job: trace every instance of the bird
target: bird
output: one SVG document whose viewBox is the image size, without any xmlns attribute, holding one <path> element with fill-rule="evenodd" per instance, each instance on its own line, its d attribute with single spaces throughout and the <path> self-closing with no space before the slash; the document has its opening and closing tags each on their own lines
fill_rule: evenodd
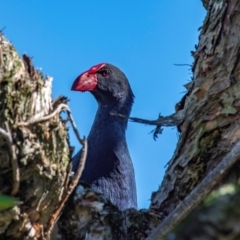
<svg viewBox="0 0 240 240">
<path fill-rule="evenodd" d="M 120 69 L 113 65 L 108 63 L 101 63 L 92 67 L 88 70 L 79 75 L 73 83 L 71 90 L 84 92 L 89 91 L 95 98 L 98 104 L 97 112 L 89 134 L 87 138 L 88 144 L 88 151 L 85 166 L 80 181 L 84 181 L 90 184 L 92 189 L 103 194 L 116 206 L 121 210 L 125 210 L 131 208 L 137 209 L 137 195 L 134 169 L 126 141 L 126 132 L 128 120 L 134 100 L 134 95 L 128 80 L 124 73 Z M 81 153 L 81 149 L 73 158 L 72 163 L 73 167 L 73 171 L 76 171 Z M 121 114 L 126 116 L 126 118 L 120 117 L 116 114 Z"/>
</svg>

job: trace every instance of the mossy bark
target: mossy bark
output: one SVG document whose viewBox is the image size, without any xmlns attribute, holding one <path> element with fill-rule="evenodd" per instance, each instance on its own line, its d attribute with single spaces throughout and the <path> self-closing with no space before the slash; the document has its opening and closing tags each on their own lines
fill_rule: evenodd
<svg viewBox="0 0 240 240">
<path fill-rule="evenodd" d="M 32 120 L 47 115 L 53 111 L 54 107 L 51 96 L 51 85 L 52 79 L 49 77 L 44 78 L 40 72 L 36 70 L 31 66 L 30 59 L 26 56 L 20 58 L 12 45 L 1 34 L 0 42 L 0 127 L 11 135 L 12 140 L 0 135 L 0 171 L 1 193 L 15 196 L 23 203 L 9 211 L 0 212 L 0 239 L 23 239 L 29 234 L 35 236 L 40 236 L 46 225 L 57 204 L 64 192 L 64 184 L 66 180 L 67 173 L 67 169 L 70 159 L 70 153 L 68 139 L 68 134 L 66 125 L 60 118 L 58 114 L 47 121 L 34 123 L 24 124 Z"/>
</svg>

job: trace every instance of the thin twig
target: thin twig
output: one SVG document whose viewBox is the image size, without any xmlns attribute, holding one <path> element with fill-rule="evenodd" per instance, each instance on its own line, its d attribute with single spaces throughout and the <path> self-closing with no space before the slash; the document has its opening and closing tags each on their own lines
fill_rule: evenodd
<svg viewBox="0 0 240 240">
<path fill-rule="evenodd" d="M 20 179 L 20 172 L 19 167 L 17 161 L 16 151 L 16 147 L 13 143 L 11 132 L 11 131 L 7 122 L 5 122 L 5 125 L 7 130 L 0 128 L 0 136 L 1 134 L 3 138 L 6 139 L 8 147 L 10 152 L 10 156 L 12 168 L 13 180 L 13 184 L 12 188 L 11 195 L 16 195 L 19 189 Z"/>
<path fill-rule="evenodd" d="M 40 206 L 46 197 L 48 195 L 49 191 L 47 191 L 43 193 L 42 194 L 38 202 L 36 209 L 36 211 L 39 211 L 40 207 Z"/>
<path fill-rule="evenodd" d="M 192 65 L 190 64 L 173 64 L 176 66 L 188 66 L 192 67 Z"/>
<path fill-rule="evenodd" d="M 84 137 L 82 140 L 78 131 L 70 110 L 67 105 L 61 103 L 58 107 L 58 113 L 62 110 L 66 110 L 75 134 L 77 138 L 82 146 L 81 155 L 78 167 L 76 172 L 72 181 L 68 187 L 64 197 L 62 199 L 56 208 L 54 212 L 49 220 L 43 239 L 48 239 L 50 236 L 53 228 L 61 213 L 64 206 L 74 189 L 77 185 L 82 174 L 85 164 L 87 153 L 87 139 Z M 51 114 L 44 118 L 44 120 L 48 119 L 55 115 Z M 66 177 L 69 178 L 70 174 L 69 169 Z M 66 180 L 64 184 L 65 185 L 68 180 Z M 62 105 L 63 106 L 59 107 L 61 104 Z M 53 111 L 56 112 L 56 111 L 57 110 Z M 51 117 L 48 116 L 52 115 L 51 116 Z"/>
<path fill-rule="evenodd" d="M 125 115 L 113 112 L 109 114 L 116 116 L 120 116 L 119 117 L 128 119 L 134 122 L 140 123 L 143 124 L 159 126 L 175 126 L 179 124 L 183 121 L 185 115 L 183 111 L 183 110 L 178 111 L 178 112 L 171 115 L 165 117 L 161 116 L 159 116 L 157 120 L 150 120 L 134 117 L 128 117 Z"/>
<path fill-rule="evenodd" d="M 10 144 L 11 142 L 10 150 L 12 158 L 11 157 L 12 163 L 13 181 L 13 185 L 11 193 L 12 196 L 16 195 L 19 189 L 20 185 L 20 172 L 17 160 L 16 151 L 16 147 L 14 143 L 13 145 L 13 141 L 11 131 L 9 126 L 7 122 L 5 122 L 6 128 L 9 134 L 10 138 Z"/>
<path fill-rule="evenodd" d="M 61 103 L 63 104 L 61 104 L 50 114 L 46 116 L 40 117 L 39 118 L 39 114 L 37 114 L 27 121 L 25 122 L 20 122 L 16 124 L 19 126 L 27 126 L 32 124 L 41 122 L 46 121 L 50 119 L 59 113 L 63 110 L 69 111 L 70 113 L 70 111 L 69 107 L 65 104 Z"/>
<path fill-rule="evenodd" d="M 84 168 L 85 163 L 87 154 L 87 141 L 84 137 L 84 139 L 81 139 L 81 141 L 83 145 L 81 152 L 81 156 L 77 171 L 76 172 L 72 181 L 68 188 L 66 193 L 64 197 L 52 215 L 49 221 L 48 226 L 46 230 L 46 238 L 48 239 L 50 236 L 53 228 L 61 213 L 63 207 L 66 202 L 74 189 L 77 185 L 81 176 L 82 172 Z"/>
<path fill-rule="evenodd" d="M 84 139 L 81 139 L 80 135 L 78 131 L 75 123 L 73 118 L 71 114 L 71 112 L 68 108 L 67 113 L 69 118 L 75 134 L 77 138 L 81 145 L 82 144 L 83 146 L 84 142 Z"/>
<path fill-rule="evenodd" d="M 11 136 L 9 136 L 9 133 L 5 130 L 1 128 L 0 129 L 0 135 L 2 135 L 2 137 L 8 141 L 10 144 L 11 140 Z"/>
<path fill-rule="evenodd" d="M 185 111 L 183 110 L 179 110 L 179 111 L 171 115 L 164 117 L 160 115 L 159 116 L 157 120 L 150 120 L 134 117 L 129 117 L 125 115 L 113 112 L 110 113 L 111 115 L 116 116 L 127 119 L 131 120 L 131 121 L 143 124 L 152 125 L 156 126 L 156 129 L 153 130 L 153 137 L 155 141 L 157 137 L 159 136 L 157 135 L 162 133 L 162 128 L 163 126 L 168 127 L 176 126 L 178 125 L 184 120 L 185 116 Z"/>
<path fill-rule="evenodd" d="M 197 187 L 193 189 L 191 193 L 174 209 L 158 226 L 145 240 L 155 240 L 159 239 L 164 236 L 170 231 L 178 224 L 212 191 L 231 167 L 240 159 L 240 143 L 238 141 L 232 149 L 222 160 L 202 181 Z"/>
<path fill-rule="evenodd" d="M 72 164 L 71 160 L 68 164 L 67 168 L 66 171 L 67 169 L 67 174 L 65 179 L 64 186 L 65 189 L 68 188 L 69 182 L 71 176 L 72 170 Z"/>
<path fill-rule="evenodd" d="M 66 104 L 62 103 L 52 112 L 52 113 L 46 116 L 41 117 L 40 118 L 38 114 L 32 117 L 32 118 L 25 122 L 20 122 L 16 125 L 19 126 L 27 126 L 32 124 L 41 122 L 46 121 L 50 119 L 61 112 L 61 111 L 65 110 L 67 113 L 73 128 L 75 134 L 78 140 L 81 144 L 83 144 L 83 140 L 82 140 L 78 131 L 77 130 L 76 125 L 73 118 L 71 114 L 71 112 L 69 108 Z"/>
<path fill-rule="evenodd" d="M 13 196 L 17 194 L 20 186 L 20 171 L 17 160 L 16 151 L 16 147 L 13 143 L 12 146 L 12 163 L 13 179 L 13 187 L 11 192 L 11 196 L 12 194 Z"/>
</svg>

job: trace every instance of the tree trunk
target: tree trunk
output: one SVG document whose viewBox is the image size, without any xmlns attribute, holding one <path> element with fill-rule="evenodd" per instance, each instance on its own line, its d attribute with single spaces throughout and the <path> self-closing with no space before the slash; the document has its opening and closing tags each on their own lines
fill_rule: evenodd
<svg viewBox="0 0 240 240">
<path fill-rule="evenodd" d="M 66 125 L 60 118 L 59 114 L 55 115 L 47 121 L 34 123 L 34 121 L 51 113 L 56 108 L 58 103 L 54 105 L 51 96 L 51 86 L 52 78 L 48 77 L 44 79 L 41 73 L 34 69 L 31 65 L 31 60 L 25 55 L 22 60 L 16 52 L 12 45 L 1 35 L 0 40 L 0 129 L 0 154 L 1 158 L 0 165 L 1 193 L 10 194 L 17 197 L 22 203 L 10 210 L 0 212 L 0 219 L 1 223 L 0 227 L 1 239 L 24 239 L 24 236 L 40 236 L 55 208 L 59 200 L 64 193 L 64 186 L 67 176 L 67 167 L 69 163 L 70 154 L 67 129 Z"/>
<path fill-rule="evenodd" d="M 193 73 L 193 81 L 187 85 L 188 92 L 181 105 L 179 110 L 184 112 L 184 119 L 179 127 L 181 134 L 173 157 L 169 163 L 164 179 L 157 193 L 152 196 L 151 208 L 164 213 L 163 217 L 169 214 L 195 187 L 219 163 L 240 139 L 240 130 L 239 126 L 240 120 L 240 77 L 239 73 L 240 69 L 239 59 L 240 39 L 239 11 L 240 7 L 240 1 L 220 1 L 211 1 L 206 18 L 202 27 L 198 45 L 195 52 L 193 52 L 194 62 L 192 67 Z"/>
<path fill-rule="evenodd" d="M 14 196 L 22 203 L 0 212 L 0 239 L 146 239 L 158 239 L 171 230 L 171 239 L 226 239 L 240 239 L 239 223 L 240 215 L 238 210 L 239 186 L 230 184 L 211 194 L 203 203 L 199 205 L 214 188 L 226 182 L 232 182 L 238 180 L 238 160 L 240 156 L 240 117 L 240 67 L 239 60 L 240 38 L 240 0 L 220 0 L 218 1 L 202 1 L 208 12 L 202 27 L 198 45 L 193 53 L 194 61 L 192 68 L 194 80 L 186 85 L 188 91 L 186 95 L 177 105 L 177 114 L 184 116 L 178 127 L 181 133 L 177 147 L 166 171 L 164 179 L 158 191 L 152 194 L 150 210 L 135 210 L 131 209 L 121 212 L 104 197 L 87 186 L 79 185 L 68 200 L 68 196 L 75 180 L 71 175 L 71 149 L 69 145 L 66 121 L 58 114 L 63 110 L 69 111 L 66 98 L 61 97 L 54 102 L 51 98 L 51 77 L 43 78 L 42 74 L 31 65 L 31 59 L 24 55 L 22 60 L 11 45 L 1 34 L 0 41 L 0 165 L 1 193 Z M 194 211 L 182 225 L 177 225 L 198 205 L 198 209 Z M 65 205 L 62 216 L 56 224 L 63 207 Z"/>
</svg>

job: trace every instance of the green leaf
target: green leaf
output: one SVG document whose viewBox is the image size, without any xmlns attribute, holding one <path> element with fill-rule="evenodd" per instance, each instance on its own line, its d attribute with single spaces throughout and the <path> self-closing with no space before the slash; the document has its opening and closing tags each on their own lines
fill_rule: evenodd
<svg viewBox="0 0 240 240">
<path fill-rule="evenodd" d="M 13 207 L 19 204 L 19 202 L 16 198 L 9 196 L 0 194 L 0 211 L 3 210 Z"/>
</svg>

